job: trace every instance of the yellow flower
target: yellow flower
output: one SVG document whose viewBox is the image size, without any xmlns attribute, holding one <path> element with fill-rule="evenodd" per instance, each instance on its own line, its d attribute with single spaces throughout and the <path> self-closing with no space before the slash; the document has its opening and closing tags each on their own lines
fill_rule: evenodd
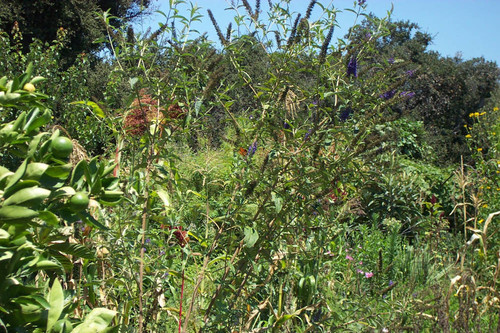
<svg viewBox="0 0 500 333">
<path fill-rule="evenodd" d="M 469 116 L 470 117 L 474 117 L 474 113 L 470 113 Z"/>
<path fill-rule="evenodd" d="M 494 106 L 493 111 L 497 111 L 500 109 L 497 107 L 495 107 Z"/>
<path fill-rule="evenodd" d="M 479 115 L 479 112 L 475 112 L 474 115 L 475 117 L 479 117 L 480 113 Z"/>
<path fill-rule="evenodd" d="M 468 134 L 464 137 L 469 138 L 473 137 L 469 134 Z"/>
<path fill-rule="evenodd" d="M 488 205 L 487 204 L 483 204 L 483 208 L 488 208 Z"/>
<path fill-rule="evenodd" d="M 482 219 L 477 222 L 480 224 L 484 222 L 484 219 Z"/>
<path fill-rule="evenodd" d="M 494 132 L 490 133 L 494 136 L 496 135 L 496 132 Z"/>
<path fill-rule="evenodd" d="M 489 186 L 485 187 L 488 189 L 491 189 L 491 187 Z"/>
<path fill-rule="evenodd" d="M 479 115 L 481 116 L 486 114 L 486 112 L 481 112 Z"/>
<path fill-rule="evenodd" d="M 484 149 L 481 148 L 477 148 L 477 151 L 480 152 Z"/>
</svg>

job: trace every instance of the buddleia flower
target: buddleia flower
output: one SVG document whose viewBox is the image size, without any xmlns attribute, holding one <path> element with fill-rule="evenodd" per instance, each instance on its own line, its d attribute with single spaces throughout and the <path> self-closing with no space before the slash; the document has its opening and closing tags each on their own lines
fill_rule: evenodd
<svg viewBox="0 0 500 333">
<path fill-rule="evenodd" d="M 357 77 L 357 60 L 355 56 L 352 56 L 347 66 L 347 74 L 348 76 L 352 75 L 355 77 Z"/>
</svg>

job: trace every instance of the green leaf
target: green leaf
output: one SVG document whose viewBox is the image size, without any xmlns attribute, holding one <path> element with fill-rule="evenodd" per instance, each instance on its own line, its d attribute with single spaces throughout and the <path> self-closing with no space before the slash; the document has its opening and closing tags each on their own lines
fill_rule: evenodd
<svg viewBox="0 0 500 333">
<path fill-rule="evenodd" d="M 60 265 L 52 261 L 48 260 L 41 260 L 35 264 L 36 269 L 39 270 L 59 270 L 61 269 Z"/>
<path fill-rule="evenodd" d="M 5 190 L 7 190 L 16 183 L 23 177 L 25 173 L 27 168 L 27 164 L 28 160 L 26 158 L 9 180 L 5 188 Z"/>
<path fill-rule="evenodd" d="M 130 87 L 133 89 L 135 85 L 138 81 L 139 79 L 136 77 L 132 78 L 130 78 L 129 81 Z"/>
<path fill-rule="evenodd" d="M 21 206 L 5 206 L 0 208 L 0 222 L 14 223 L 29 222 L 34 218 L 38 216 L 38 212 Z"/>
<path fill-rule="evenodd" d="M 95 258 L 93 252 L 86 247 L 80 244 L 64 242 L 65 243 L 56 243 L 49 245 L 49 249 L 54 250 L 56 250 L 65 254 L 67 254 L 86 259 L 91 259 Z"/>
<path fill-rule="evenodd" d="M 31 120 L 24 126 L 26 133 L 30 133 L 35 130 L 48 123 L 51 121 L 51 114 L 50 110 L 46 109 L 45 110 L 41 116 L 37 117 L 31 121 Z M 46 135 L 46 132 L 42 134 Z"/>
<path fill-rule="evenodd" d="M 39 184 L 37 181 L 33 180 L 26 180 L 18 182 L 16 184 L 4 192 L 3 197 L 5 199 L 9 198 L 12 195 L 16 193 L 22 189 L 38 186 Z"/>
<path fill-rule="evenodd" d="M 282 209 L 283 199 L 274 192 L 272 194 L 272 201 L 274 202 L 276 211 L 278 214 Z"/>
<path fill-rule="evenodd" d="M 105 332 L 116 314 L 116 311 L 111 310 L 103 308 L 96 308 L 91 311 L 85 318 L 84 322 L 76 327 L 71 333 L 100 333 Z"/>
<path fill-rule="evenodd" d="M 68 164 L 57 166 L 51 166 L 46 169 L 45 174 L 46 175 L 50 177 L 61 179 L 66 179 L 69 175 L 72 169 L 72 164 L 68 163 Z"/>
<path fill-rule="evenodd" d="M 69 104 L 81 104 L 85 105 L 90 106 L 93 112 L 97 117 L 101 118 L 105 118 L 105 114 L 104 112 L 97 103 L 90 101 L 76 101 Z"/>
<path fill-rule="evenodd" d="M 41 177 L 45 172 L 49 166 L 48 164 L 42 163 L 37 163 L 36 162 L 28 164 L 24 178 L 24 179 L 33 180 L 39 180 Z"/>
<path fill-rule="evenodd" d="M 77 189 L 80 188 L 83 183 L 84 180 L 85 170 L 88 169 L 88 165 L 86 161 L 82 159 L 75 167 L 72 172 L 71 178 L 70 181 L 70 185 Z"/>
<path fill-rule="evenodd" d="M 58 321 L 61 314 L 63 310 L 64 304 L 64 297 L 63 290 L 58 279 L 56 278 L 53 283 L 52 287 L 48 294 L 48 300 L 50 307 L 48 311 L 47 328 L 46 332 L 49 332 L 57 321 Z"/>
<path fill-rule="evenodd" d="M 57 227 L 59 223 L 59 221 L 56 215 L 53 213 L 49 211 L 40 211 L 39 214 L 38 218 L 45 222 L 49 225 L 52 226 Z"/>
<path fill-rule="evenodd" d="M 14 205 L 27 206 L 36 206 L 42 202 L 46 198 L 50 195 L 51 191 L 43 188 L 37 187 L 28 187 L 30 188 L 25 188 L 18 191 L 11 196 L 6 200 L 4 202 L 4 206 Z"/>
<path fill-rule="evenodd" d="M 258 232 L 252 228 L 250 227 L 245 227 L 244 232 L 245 237 L 244 238 L 243 240 L 245 244 L 245 247 L 250 248 L 254 246 L 257 241 L 259 237 Z"/>
</svg>

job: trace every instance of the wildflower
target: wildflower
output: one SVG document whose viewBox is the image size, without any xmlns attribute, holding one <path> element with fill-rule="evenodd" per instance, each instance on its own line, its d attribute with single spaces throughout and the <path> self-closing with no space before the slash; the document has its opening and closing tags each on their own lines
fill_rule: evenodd
<svg viewBox="0 0 500 333">
<path fill-rule="evenodd" d="M 411 98 L 415 96 L 415 93 L 413 92 L 407 91 L 402 92 L 400 93 L 400 97 L 404 97 Z"/>
<path fill-rule="evenodd" d="M 408 77 L 413 77 L 413 76 L 415 72 L 415 70 L 409 70 L 405 72 L 405 75 Z"/>
<path fill-rule="evenodd" d="M 307 133 L 305 134 L 304 141 L 307 141 L 309 138 L 312 132 L 312 129 L 309 129 Z"/>
<path fill-rule="evenodd" d="M 486 112 L 482 112 L 478 115 L 481 116 L 482 116 L 486 114 Z"/>
<path fill-rule="evenodd" d="M 496 132 L 492 132 L 491 135 L 495 136 L 496 134 Z"/>
<path fill-rule="evenodd" d="M 357 269 L 356 273 L 357 272 L 359 274 L 364 274 L 364 271 L 360 269 Z"/>
<path fill-rule="evenodd" d="M 391 286 L 395 283 L 391 280 L 390 280 L 388 285 Z"/>
<path fill-rule="evenodd" d="M 284 122 L 283 125 L 284 129 L 289 129 L 290 128 L 290 124 L 286 122 Z"/>
<path fill-rule="evenodd" d="M 392 90 L 388 91 L 380 95 L 379 97 L 383 99 L 387 100 L 391 99 L 395 94 L 396 92 L 395 90 Z"/>
<path fill-rule="evenodd" d="M 495 107 L 494 106 L 493 111 L 497 111 L 500 109 L 497 107 Z"/>
<path fill-rule="evenodd" d="M 352 56 L 347 66 L 347 74 L 348 76 L 352 75 L 355 77 L 357 77 L 357 60 L 355 56 Z"/>
<path fill-rule="evenodd" d="M 250 157 L 254 154 L 255 154 L 257 147 L 257 141 L 254 141 L 249 147 L 247 151 L 248 152 L 248 156 Z"/>
<path fill-rule="evenodd" d="M 346 255 L 346 259 L 350 261 L 353 261 L 353 257 L 349 256 L 351 255 Z"/>
<path fill-rule="evenodd" d="M 474 115 L 475 117 L 479 117 L 480 116 L 479 112 L 475 112 Z"/>
<path fill-rule="evenodd" d="M 484 149 L 482 148 L 477 148 L 477 151 L 480 152 Z"/>
<path fill-rule="evenodd" d="M 388 63 L 390 64 L 394 64 L 395 60 L 394 57 L 392 57 L 388 59 Z"/>
<path fill-rule="evenodd" d="M 488 204 L 483 204 L 483 208 L 488 208 Z"/>
<path fill-rule="evenodd" d="M 366 2 L 366 0 L 358 0 L 358 4 L 359 6 L 363 6 Z"/>
<path fill-rule="evenodd" d="M 358 262 L 359 265 L 363 265 L 363 262 L 361 261 Z"/>
<path fill-rule="evenodd" d="M 333 24 L 332 24 L 324 41 L 322 45 L 321 50 L 319 56 L 319 63 L 322 64 L 323 64 L 326 58 L 326 55 L 328 48 L 329 45 L 333 36 L 334 29 L 335 25 Z"/>
<path fill-rule="evenodd" d="M 478 224 L 480 224 L 484 222 L 484 219 L 482 219 L 478 221 Z"/>
<path fill-rule="evenodd" d="M 371 272 L 365 272 L 365 277 L 368 278 L 374 277 L 372 276 L 375 275 Z"/>
<path fill-rule="evenodd" d="M 145 241 L 146 244 L 150 244 L 151 243 L 151 239 L 149 238 L 148 237 Z"/>
<path fill-rule="evenodd" d="M 473 137 L 469 134 L 468 134 L 464 137 L 469 138 Z"/>
<path fill-rule="evenodd" d="M 346 121 L 350 118 L 353 111 L 351 108 L 346 108 L 340 113 L 339 117 L 341 122 L 345 122 Z"/>
</svg>

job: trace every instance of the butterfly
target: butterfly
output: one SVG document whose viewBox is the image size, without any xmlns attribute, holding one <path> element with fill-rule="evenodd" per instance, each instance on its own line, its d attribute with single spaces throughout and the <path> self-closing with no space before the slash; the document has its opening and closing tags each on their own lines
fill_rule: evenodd
<svg viewBox="0 0 500 333">
<path fill-rule="evenodd" d="M 245 149 L 241 147 L 240 146 L 238 153 L 242 156 L 246 156 L 247 154 L 247 149 Z"/>
</svg>

